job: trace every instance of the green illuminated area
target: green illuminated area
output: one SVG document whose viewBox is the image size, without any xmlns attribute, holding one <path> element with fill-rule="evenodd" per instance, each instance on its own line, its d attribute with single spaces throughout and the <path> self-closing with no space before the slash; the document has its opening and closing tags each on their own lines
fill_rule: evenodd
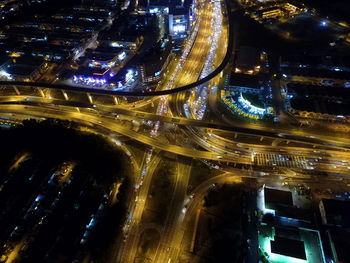
<svg viewBox="0 0 350 263">
<path fill-rule="evenodd" d="M 301 259 L 279 254 L 271 253 L 271 240 L 274 240 L 274 233 L 273 228 L 262 224 L 259 228 L 259 246 L 265 256 L 266 254 L 266 259 L 271 263 L 287 263 L 291 262 L 296 263 L 312 263 L 317 262 L 324 263 L 325 261 L 323 253 L 322 245 L 320 239 L 319 232 L 317 231 L 301 228 L 299 228 L 300 240 L 304 242 L 305 248 L 306 260 Z"/>
</svg>

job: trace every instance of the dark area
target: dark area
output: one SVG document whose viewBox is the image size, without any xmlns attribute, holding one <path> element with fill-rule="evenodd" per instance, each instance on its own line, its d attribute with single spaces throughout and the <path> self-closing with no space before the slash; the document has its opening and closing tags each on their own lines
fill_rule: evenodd
<svg viewBox="0 0 350 263">
<path fill-rule="evenodd" d="M 1 163 L 0 168 L 0 245 L 2 249 L 1 254 L 8 255 L 16 247 L 20 247 L 19 256 L 16 262 L 71 262 L 76 259 L 81 260 L 88 257 L 96 262 L 107 262 L 108 250 L 119 233 L 125 214 L 126 192 L 129 192 L 128 179 L 125 175 L 125 166 L 122 154 L 116 150 L 101 137 L 77 131 L 75 123 L 53 120 L 48 120 L 40 122 L 30 120 L 15 128 L 0 130 L 0 140 L 4 149 L 0 152 Z M 57 169 L 63 162 L 75 162 L 76 166 L 67 180 L 63 180 L 61 175 L 56 173 Z M 24 153 L 29 154 L 15 170 L 8 169 L 15 160 Z M 121 183 L 117 197 L 117 202 L 113 202 L 110 193 L 117 182 Z"/>
<path fill-rule="evenodd" d="M 274 209 L 276 205 L 293 206 L 293 203 L 292 196 L 291 192 L 287 191 L 278 190 L 270 188 L 265 188 L 265 202 L 270 209 Z"/>
<path fill-rule="evenodd" d="M 41 3 L 27 4 L 30 2 L 28 1 L 23 1 L 22 7 L 20 8 L 19 12 L 17 12 L 10 16 L 5 20 L 0 22 L 0 26 L 5 26 L 11 23 L 15 22 L 17 23 L 23 21 L 27 19 L 33 18 L 33 15 L 37 15 L 37 14 L 49 16 L 50 15 L 56 11 L 63 8 L 68 8 L 72 6 L 81 2 L 80 0 L 48 0 Z"/>
<path fill-rule="evenodd" d="M 244 193 L 242 185 L 228 185 L 226 184 L 221 186 L 215 186 L 210 190 L 205 198 L 204 206 L 199 223 L 202 229 L 197 236 L 196 240 L 195 253 L 201 256 L 201 262 L 218 262 L 225 263 L 242 262 L 246 248 L 246 243 L 244 242 L 243 227 L 242 222 L 247 219 L 244 210 Z"/>
<path fill-rule="evenodd" d="M 264 25 L 260 24 L 249 17 L 250 16 L 244 15 L 244 11 L 237 11 L 233 17 L 233 23 L 239 25 L 239 45 L 245 45 L 249 46 L 263 49 L 268 50 L 280 51 L 287 50 L 295 46 L 295 43 L 289 43 L 289 42 L 279 38 L 276 34 L 265 28 Z"/>
<path fill-rule="evenodd" d="M 260 23 L 251 18 L 248 14 L 246 15 L 243 10 L 239 10 L 234 13 L 233 20 L 233 24 L 238 25 L 239 31 L 239 46 L 248 46 L 258 48 L 272 54 L 285 55 L 297 54 L 308 55 L 312 54 L 322 56 L 328 53 L 335 54 L 343 54 L 345 49 L 340 45 L 335 47 L 330 47 L 329 43 L 333 41 L 338 41 L 337 38 L 339 34 L 340 27 L 334 27 L 330 28 L 320 27 L 317 19 L 302 15 L 292 18 L 287 22 L 273 25 Z M 290 32 L 293 38 L 287 39 L 282 37 L 282 32 Z M 334 2 L 328 1 L 329 4 Z"/>
<path fill-rule="evenodd" d="M 304 0 L 305 3 L 315 8 L 323 15 L 329 16 L 336 19 L 342 19 L 350 22 L 349 17 L 350 16 L 349 1 L 347 0 L 334 0 L 330 1 L 324 0 Z"/>
<path fill-rule="evenodd" d="M 295 84 L 291 83 L 287 85 L 289 94 L 292 94 L 291 105 L 293 109 L 304 111 L 310 111 L 320 113 L 326 113 L 334 115 L 348 115 L 350 112 L 349 104 L 350 106 L 350 90 L 345 88 L 338 87 L 332 86 L 322 86 L 299 84 Z"/>
<path fill-rule="evenodd" d="M 155 176 L 152 177 L 152 181 L 150 187 L 149 193 L 149 197 L 152 201 L 147 204 L 147 216 L 143 216 L 143 220 L 152 222 L 156 222 L 160 225 L 164 225 L 167 215 L 169 211 L 169 204 L 171 201 L 171 195 L 168 193 L 172 191 L 171 185 L 172 186 L 171 182 L 174 172 L 174 168 L 170 159 L 164 158 L 165 160 L 159 163 L 155 172 Z"/>
<path fill-rule="evenodd" d="M 271 240 L 271 250 L 273 253 L 285 255 L 295 258 L 298 258 L 306 260 L 306 257 L 304 243 L 303 241 L 289 239 L 283 237 L 275 236 L 274 239 L 276 240 Z"/>
</svg>

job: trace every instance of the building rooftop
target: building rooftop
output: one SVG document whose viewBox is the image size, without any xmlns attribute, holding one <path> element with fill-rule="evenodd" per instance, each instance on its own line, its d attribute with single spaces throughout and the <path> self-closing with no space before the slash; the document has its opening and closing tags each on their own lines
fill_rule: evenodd
<svg viewBox="0 0 350 263">
<path fill-rule="evenodd" d="M 284 191 L 275 189 L 268 188 L 264 188 L 265 203 L 265 207 L 269 209 L 273 209 L 276 210 L 281 206 L 293 206 L 293 204 L 292 193 L 288 191 Z"/>
<path fill-rule="evenodd" d="M 153 76 L 158 72 L 160 72 L 169 55 L 171 51 L 171 46 L 170 42 L 158 42 L 156 46 L 150 50 L 143 56 L 142 61 L 143 64 L 145 69 L 145 75 L 148 76 Z M 162 43 L 165 43 L 164 47 L 162 47 Z"/>
<path fill-rule="evenodd" d="M 326 86 L 308 85 L 291 83 L 287 85 L 288 93 L 294 97 L 290 99 L 292 108 L 296 110 L 313 112 L 325 114 L 338 115 L 350 115 L 350 89 L 334 86 Z"/>
<path fill-rule="evenodd" d="M 350 262 L 350 249 L 349 251 L 350 245 L 350 232 L 342 230 L 336 230 L 332 229 L 332 230 L 327 231 L 327 233 L 331 246 L 333 257 L 336 262 Z"/>
<path fill-rule="evenodd" d="M 189 9 L 184 7 L 172 7 L 174 8 L 170 8 L 169 13 L 169 14 L 176 15 L 174 16 L 179 15 L 188 15 L 189 13 Z"/>
<path fill-rule="evenodd" d="M 91 60 L 96 61 L 110 61 L 114 59 L 118 54 L 119 53 L 109 52 L 105 52 L 97 50 L 93 50 L 91 51 L 86 53 L 86 57 Z M 120 52 L 122 50 L 121 48 Z"/>
<path fill-rule="evenodd" d="M 182 0 L 149 0 L 149 6 L 163 6 L 167 7 L 176 6 L 181 6 L 182 4 Z"/>
<path fill-rule="evenodd" d="M 88 77 L 99 76 L 103 76 L 107 74 L 109 70 L 110 69 L 98 68 L 80 67 L 75 73 L 76 76 L 83 76 Z"/>
<path fill-rule="evenodd" d="M 252 75 L 232 73 L 230 76 L 229 83 L 230 86 L 249 87 L 249 88 L 260 89 L 259 79 L 256 75 Z"/>
<path fill-rule="evenodd" d="M 349 89 L 337 86 L 331 86 L 311 85 L 295 83 L 289 83 L 288 85 L 287 83 L 288 92 L 295 93 L 295 94 L 300 96 L 301 97 L 309 97 L 313 96 L 324 97 L 350 97 L 350 91 Z"/>
<path fill-rule="evenodd" d="M 277 254 L 283 255 L 295 258 L 306 260 L 305 246 L 303 241 L 296 240 L 278 236 L 276 236 L 273 238 L 275 239 L 270 241 L 271 245 L 271 252 Z"/>
<path fill-rule="evenodd" d="M 339 200 L 329 199 L 322 199 L 321 201 L 323 205 L 324 208 L 324 212 L 323 217 L 324 221 L 323 222 L 327 224 L 340 226 L 345 227 L 350 227 L 350 201 Z M 322 212 L 321 210 L 321 214 L 322 216 Z"/>
<path fill-rule="evenodd" d="M 350 109 L 348 105 L 344 105 L 334 102 L 333 101 L 329 99 L 323 100 L 318 99 L 300 98 L 296 98 L 291 100 L 291 107 L 296 110 L 303 111 L 313 112 L 317 113 L 335 115 L 342 115 L 346 116 L 350 115 Z"/>
<path fill-rule="evenodd" d="M 0 66 L 1 66 L 8 62 L 9 60 L 9 59 L 6 55 L 2 54 L 0 54 Z"/>
<path fill-rule="evenodd" d="M 98 37 L 99 42 L 100 41 L 112 41 L 119 42 L 117 41 L 126 42 L 130 42 L 134 43 L 136 42 L 139 35 L 137 32 L 133 32 L 133 31 L 128 33 L 126 32 L 119 32 L 105 31 L 101 31 Z"/>
<path fill-rule="evenodd" d="M 15 59 L 16 62 L 12 64 L 15 65 L 21 65 L 25 66 L 38 67 L 43 63 L 45 62 L 41 59 L 37 59 L 30 57 L 20 57 Z"/>
<path fill-rule="evenodd" d="M 308 55 L 302 54 L 304 55 L 282 55 L 282 63 L 283 65 L 287 65 L 293 67 L 297 67 L 300 65 L 308 66 L 317 68 L 328 67 L 350 67 L 350 58 L 349 56 L 345 54 L 339 55 L 333 55 L 329 56 L 327 55 L 321 56 L 317 55 Z"/>
<path fill-rule="evenodd" d="M 322 78 L 328 78 L 337 79 L 350 80 L 350 72 L 344 71 L 338 71 L 326 69 L 319 69 L 303 67 L 293 67 L 295 68 L 290 68 L 288 69 L 290 74 L 292 75 L 305 76 L 315 77 Z"/>
<path fill-rule="evenodd" d="M 289 207 L 279 207 L 278 211 L 276 211 L 276 215 L 282 217 L 298 219 L 299 220 L 310 223 L 313 221 L 313 214 L 310 210 L 293 207 L 287 206 Z"/>
<path fill-rule="evenodd" d="M 6 72 L 10 74 L 15 76 L 19 76 L 23 77 L 31 75 L 32 73 L 36 71 L 37 68 L 32 66 L 29 66 L 21 65 L 12 64 L 6 67 Z"/>
<path fill-rule="evenodd" d="M 252 68 L 258 64 L 260 58 L 260 54 L 257 48 L 246 46 L 241 46 L 238 52 L 235 66 L 239 68 Z"/>
</svg>

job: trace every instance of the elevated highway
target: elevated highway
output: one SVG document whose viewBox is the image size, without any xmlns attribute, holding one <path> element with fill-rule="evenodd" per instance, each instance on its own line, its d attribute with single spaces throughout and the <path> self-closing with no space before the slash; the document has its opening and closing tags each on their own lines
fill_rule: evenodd
<svg viewBox="0 0 350 263">
<path fill-rule="evenodd" d="M 171 123 L 180 126 L 191 126 L 201 128 L 212 129 L 226 131 L 235 133 L 239 136 L 240 134 L 255 137 L 254 145 L 259 145 L 265 139 L 270 139 L 272 142 L 278 140 L 279 144 L 283 142 L 293 143 L 292 142 L 305 144 L 305 146 L 312 148 L 321 148 L 331 150 L 338 150 L 350 152 L 350 138 L 316 135 L 314 133 L 302 132 L 298 130 L 292 131 L 287 131 L 283 128 L 276 130 L 267 128 L 263 131 L 259 125 L 255 126 L 250 124 L 246 125 L 230 125 L 219 123 L 174 116 L 174 117 L 159 115 L 152 113 L 123 108 L 123 107 L 99 105 L 82 102 L 49 99 L 38 96 L 7 96 L 3 97 L 0 93 L 0 105 L 24 105 L 29 105 L 38 107 L 42 106 L 45 107 L 64 106 L 74 108 L 80 108 L 91 109 L 102 114 L 113 116 L 116 114 L 120 114 L 132 117 L 140 120 L 142 119 L 156 121 L 160 121 L 164 123 Z M 239 142 L 239 138 L 235 141 Z M 276 145 L 272 145 L 271 146 L 276 147 Z"/>
<path fill-rule="evenodd" d="M 43 106 L 42 104 L 34 105 L 8 104 L 0 105 L 0 112 L 22 116 L 48 118 L 54 118 L 66 120 L 70 120 L 85 124 L 88 126 L 101 127 L 113 133 L 117 133 L 138 141 L 144 144 L 157 148 L 157 149 L 192 158 L 247 165 L 249 166 L 254 165 L 254 160 L 252 157 L 252 147 L 258 147 L 248 144 L 237 146 L 233 149 L 227 148 L 222 148 L 226 151 L 216 151 L 215 147 L 220 147 L 205 138 L 192 138 L 200 147 L 195 148 L 190 144 L 186 146 L 182 140 L 170 142 L 162 135 L 157 138 L 153 138 L 148 131 L 137 131 L 133 130 L 131 125 L 126 125 L 125 122 L 119 122 L 117 116 L 105 115 L 101 112 L 90 109 L 82 109 L 78 112 L 76 108 L 72 107 L 49 105 Z M 335 165 L 339 166 L 337 172 L 348 173 L 349 153 L 337 149 L 329 150 L 322 149 L 316 150 L 313 147 L 309 148 L 295 147 L 290 149 L 284 147 L 285 151 L 294 152 L 298 155 L 322 157 L 322 164 L 318 168 L 320 171 L 331 172 Z M 262 153 L 279 153 L 280 147 L 275 147 L 261 146 Z M 203 151 L 201 148 L 205 144 L 209 145 L 213 143 L 214 147 L 205 147 Z M 339 160 L 344 160 L 344 163 L 338 164 Z M 257 167 L 263 168 L 266 166 L 262 165 Z"/>
</svg>

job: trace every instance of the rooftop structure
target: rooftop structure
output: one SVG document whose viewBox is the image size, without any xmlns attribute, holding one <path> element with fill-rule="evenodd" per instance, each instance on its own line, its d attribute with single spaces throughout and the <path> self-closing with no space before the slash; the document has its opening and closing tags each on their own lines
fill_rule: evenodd
<svg viewBox="0 0 350 263">
<path fill-rule="evenodd" d="M 329 242 L 331 250 L 333 262 L 350 262 L 350 249 L 349 251 L 350 243 L 350 232 L 342 230 L 338 230 L 332 229 L 327 231 L 327 235 Z"/>
<path fill-rule="evenodd" d="M 350 115 L 350 90 L 346 88 L 335 86 L 333 82 L 323 82 L 331 84 L 330 86 L 314 85 L 296 84 L 292 83 L 287 85 L 288 98 L 290 102 L 291 107 L 293 110 L 302 111 L 313 112 L 322 114 L 337 115 L 342 115 L 346 116 Z"/>
<path fill-rule="evenodd" d="M 160 41 L 156 44 L 156 46 L 149 51 L 145 55 L 142 59 L 141 72 L 142 81 L 145 83 L 155 82 L 159 80 L 164 70 L 168 64 L 171 56 L 171 49 L 172 49 L 170 41 L 168 39 Z"/>
<path fill-rule="evenodd" d="M 240 73 L 233 73 L 235 74 L 231 74 L 228 80 L 227 86 L 230 87 L 234 88 L 238 88 L 243 91 L 260 92 L 261 88 L 262 89 L 259 78 L 258 76 L 252 76 Z"/>
<path fill-rule="evenodd" d="M 296 76 L 304 76 L 322 78 L 336 79 L 345 80 L 350 80 L 350 71 L 342 70 L 343 69 L 337 67 L 329 68 L 311 68 L 306 65 L 302 64 L 300 64 L 296 67 L 291 67 L 287 69 L 289 70 L 284 70 L 286 74 Z"/>
<path fill-rule="evenodd" d="M 264 188 L 264 198 L 265 206 L 267 209 L 274 210 L 278 210 L 279 208 L 280 207 L 293 206 L 293 202 L 292 193 L 288 191 L 284 191 L 270 188 Z"/>
<path fill-rule="evenodd" d="M 339 200 L 329 199 L 322 199 L 319 204 L 319 207 L 323 224 L 341 227 L 345 228 L 349 228 L 350 226 L 350 201 Z"/>
<path fill-rule="evenodd" d="M 306 225 L 311 228 L 311 224 L 314 220 L 312 211 L 307 209 L 300 208 L 295 206 L 293 199 L 292 192 L 269 188 L 264 188 L 261 192 L 259 199 L 260 209 L 265 213 L 270 213 L 275 215 L 280 224 L 291 225 Z"/>
<path fill-rule="evenodd" d="M 183 5 L 183 1 L 181 0 L 148 0 L 148 5 L 151 6 L 161 6 L 170 7 L 181 6 Z"/>
<path fill-rule="evenodd" d="M 260 69 L 259 63 L 260 61 L 260 54 L 257 48 L 246 46 L 241 46 L 239 49 L 235 63 L 236 68 L 235 69 L 235 73 L 240 73 L 240 72 L 248 74 L 252 74 Z"/>
<path fill-rule="evenodd" d="M 27 57 L 17 58 L 12 60 L 5 64 L 1 68 L 1 78 L 9 80 L 30 81 L 36 80 L 40 75 L 47 67 L 48 63 L 41 59 L 34 59 Z"/>
<path fill-rule="evenodd" d="M 269 88 L 269 83 L 263 75 L 252 75 L 240 73 L 231 73 L 226 80 L 225 90 L 222 90 L 221 97 L 224 103 L 231 109 L 235 112 L 246 117 L 253 119 L 262 119 L 267 117 L 271 115 L 272 109 L 269 105 L 268 98 Z"/>
<path fill-rule="evenodd" d="M 117 47 L 128 48 L 134 50 L 138 49 L 142 43 L 143 39 L 143 38 L 139 33 L 135 32 L 119 31 L 115 31 L 116 29 L 111 28 L 100 32 L 97 41 L 104 46 Z"/>
<path fill-rule="evenodd" d="M 331 55 L 333 56 L 327 55 L 323 56 L 317 55 L 319 56 L 313 55 L 283 55 L 281 58 L 281 67 L 283 68 L 287 67 L 296 68 L 304 68 L 323 69 L 327 69 L 334 72 L 345 71 L 350 72 L 350 60 L 349 56 L 345 55 Z"/>
<path fill-rule="evenodd" d="M 32 5 L 39 4 L 40 4 L 47 1 L 45 0 L 29 0 L 25 1 L 17 0 L 6 0 L 4 1 L 0 1 L 0 21 L 5 20 L 10 17 L 13 17 L 18 15 L 26 8 Z"/>
<path fill-rule="evenodd" d="M 169 18 L 168 24 L 169 22 L 169 33 L 172 37 L 174 40 L 179 39 L 186 38 L 191 27 L 191 16 L 192 10 L 188 7 L 181 7 L 179 8 L 171 8 L 169 11 L 168 20 Z"/>
<path fill-rule="evenodd" d="M 325 263 L 325 260 L 320 235 L 318 231 L 299 227 L 279 227 L 281 226 L 271 227 L 263 224 L 259 226 L 259 246 L 268 258 L 268 262 L 273 263 L 286 263 L 290 262 L 305 263 L 315 263 L 313 262 Z M 264 233 L 268 232 L 272 232 L 270 236 Z"/>
<path fill-rule="evenodd" d="M 283 18 L 288 18 L 306 11 L 306 7 L 302 4 L 298 2 L 294 1 L 287 1 L 289 2 L 281 1 L 277 2 L 275 1 L 271 1 L 271 3 L 267 3 L 263 6 L 259 6 L 253 14 L 252 12 L 252 17 L 257 20 L 260 21 L 268 20 L 269 21 L 273 19 L 273 20 L 277 20 Z"/>
<path fill-rule="evenodd" d="M 275 235 L 274 240 L 270 240 L 271 246 L 271 252 L 275 254 L 286 255 L 284 256 L 306 260 L 305 246 L 303 241 L 295 240 L 287 238 L 276 236 Z"/>
</svg>

